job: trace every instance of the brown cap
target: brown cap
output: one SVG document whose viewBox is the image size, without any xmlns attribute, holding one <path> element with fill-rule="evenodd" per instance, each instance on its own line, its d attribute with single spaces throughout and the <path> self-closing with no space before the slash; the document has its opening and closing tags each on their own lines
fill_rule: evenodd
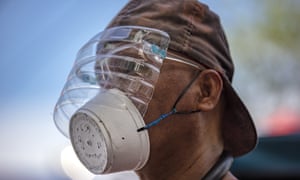
<svg viewBox="0 0 300 180">
<path fill-rule="evenodd" d="M 231 85 L 234 70 L 234 66 L 231 58 L 228 44 L 218 16 L 214 13 L 205 5 L 195 0 L 131 0 L 119 13 L 111 22 L 108 27 L 127 25 L 142 26 L 159 29 L 168 33 L 171 40 L 169 47 L 170 50 L 180 56 L 181 59 L 188 59 L 205 66 L 205 67 L 217 70 L 222 76 L 224 83 L 224 90 L 226 98 L 226 105 L 225 114 L 223 122 L 223 137 L 226 150 L 230 151 L 233 156 L 240 156 L 250 151 L 255 147 L 257 139 L 256 130 L 251 117 L 247 109 Z"/>
</svg>

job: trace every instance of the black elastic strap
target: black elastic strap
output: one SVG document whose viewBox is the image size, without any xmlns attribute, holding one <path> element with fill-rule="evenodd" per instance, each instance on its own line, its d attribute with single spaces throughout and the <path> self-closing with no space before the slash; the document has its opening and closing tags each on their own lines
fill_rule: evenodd
<svg viewBox="0 0 300 180">
<path fill-rule="evenodd" d="M 137 132 L 139 132 L 148 129 L 153 126 L 156 125 L 162 120 L 174 114 L 189 114 L 199 112 L 202 110 L 181 111 L 177 111 L 176 107 L 179 102 L 184 95 L 194 82 L 197 78 L 201 72 L 201 70 L 199 70 L 193 78 L 191 82 L 185 87 L 177 98 L 171 110 L 167 113 L 161 115 L 160 117 L 144 126 L 138 129 L 137 128 Z"/>
</svg>

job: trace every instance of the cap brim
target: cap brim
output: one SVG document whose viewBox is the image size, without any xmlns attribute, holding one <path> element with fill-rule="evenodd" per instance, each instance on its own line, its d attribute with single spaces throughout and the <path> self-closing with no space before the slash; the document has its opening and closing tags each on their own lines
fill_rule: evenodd
<svg viewBox="0 0 300 180">
<path fill-rule="evenodd" d="M 229 150 L 234 157 L 243 155 L 249 152 L 254 149 L 257 143 L 257 136 L 256 129 L 251 116 L 246 107 L 236 92 L 227 78 L 222 76 L 224 84 L 224 91 L 226 100 L 225 109 L 225 114 L 222 127 L 223 129 L 223 134 L 225 150 Z"/>
</svg>

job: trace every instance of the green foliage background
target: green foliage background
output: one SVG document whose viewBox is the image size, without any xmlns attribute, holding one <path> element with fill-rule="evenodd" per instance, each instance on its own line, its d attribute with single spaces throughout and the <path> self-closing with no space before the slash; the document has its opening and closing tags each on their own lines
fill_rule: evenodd
<svg viewBox="0 0 300 180">
<path fill-rule="evenodd" d="M 230 3 L 231 10 L 237 12 L 231 13 L 229 20 L 225 20 L 225 28 L 231 48 L 233 58 L 236 65 L 236 73 L 234 79 L 234 85 L 253 115 L 260 135 L 268 135 L 269 131 L 269 126 L 272 122 L 268 117 L 282 109 L 286 109 L 299 115 L 300 109 L 300 37 L 300 1 L 294 0 L 254 0 L 244 5 L 250 7 L 243 7 L 248 11 L 243 11 L 240 6 L 234 6 L 234 3 Z M 219 16 L 226 16 L 226 11 Z M 233 23 L 227 26 L 226 23 Z"/>
</svg>

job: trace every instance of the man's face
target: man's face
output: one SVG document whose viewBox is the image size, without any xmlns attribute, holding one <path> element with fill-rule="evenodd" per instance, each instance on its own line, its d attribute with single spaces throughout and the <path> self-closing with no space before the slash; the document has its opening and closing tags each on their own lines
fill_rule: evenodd
<svg viewBox="0 0 300 180">
<path fill-rule="evenodd" d="M 150 159 L 148 163 L 152 163 L 155 158 L 155 162 L 161 160 L 161 164 L 165 159 L 167 153 L 171 159 L 172 154 L 176 154 L 176 150 L 181 151 L 180 149 L 185 148 L 187 153 L 189 148 L 191 149 L 196 148 L 184 143 L 186 143 L 193 139 L 197 141 L 198 134 L 199 132 L 197 127 L 199 123 L 198 114 L 187 114 L 183 115 L 177 114 L 171 116 L 165 119 L 156 126 L 152 127 L 148 130 L 150 138 Z M 149 104 L 147 112 L 144 118 L 146 124 L 158 118 L 162 114 L 170 112 L 177 98 L 185 88 L 193 79 L 199 70 L 189 65 L 169 60 L 165 60 L 161 69 L 161 72 L 157 83 L 155 89 L 153 97 Z M 193 85 L 189 88 L 176 106 L 177 111 L 189 111 L 197 109 L 197 102 L 199 98 L 197 94 L 199 95 L 197 85 L 197 81 L 195 81 Z M 182 158 L 179 155 L 178 158 Z"/>
</svg>

